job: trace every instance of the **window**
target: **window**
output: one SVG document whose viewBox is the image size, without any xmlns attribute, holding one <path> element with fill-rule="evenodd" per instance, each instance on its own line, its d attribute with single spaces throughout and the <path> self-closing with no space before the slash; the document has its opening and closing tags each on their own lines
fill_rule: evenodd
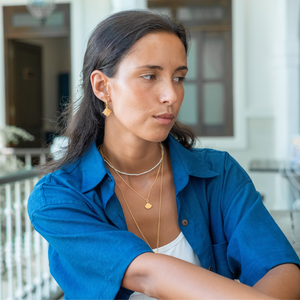
<svg viewBox="0 0 300 300">
<path fill-rule="evenodd" d="M 178 120 L 190 126 L 195 131 L 198 136 L 233 136 L 233 101 L 232 66 L 232 37 L 231 0 L 148 0 L 148 8 L 155 10 L 171 15 L 183 23 L 189 30 L 191 34 L 191 43 L 188 58 L 188 65 L 189 71 L 185 83 L 185 98 L 179 115 Z"/>
</svg>

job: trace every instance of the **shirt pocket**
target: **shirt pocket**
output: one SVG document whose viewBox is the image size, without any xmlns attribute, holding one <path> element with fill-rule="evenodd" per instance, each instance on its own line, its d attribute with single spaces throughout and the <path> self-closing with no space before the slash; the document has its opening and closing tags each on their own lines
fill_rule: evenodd
<svg viewBox="0 0 300 300">
<path fill-rule="evenodd" d="M 233 274 L 230 271 L 228 264 L 227 255 L 227 251 L 228 243 L 229 242 L 225 241 L 224 242 L 212 245 L 213 247 L 213 251 L 215 260 L 216 268 L 216 273 L 217 273 L 228 278 L 233 278 Z"/>
</svg>

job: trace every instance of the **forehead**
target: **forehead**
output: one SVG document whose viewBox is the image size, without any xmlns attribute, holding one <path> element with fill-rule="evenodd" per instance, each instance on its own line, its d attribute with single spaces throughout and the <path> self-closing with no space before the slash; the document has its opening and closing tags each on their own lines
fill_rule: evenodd
<svg viewBox="0 0 300 300">
<path fill-rule="evenodd" d="M 184 46 L 180 39 L 176 35 L 164 32 L 159 32 L 157 33 L 151 33 L 146 35 L 137 41 L 130 50 L 124 58 L 121 63 L 128 64 L 126 63 L 134 64 L 138 64 L 142 63 L 147 64 L 155 64 L 166 63 L 166 58 L 169 62 L 173 61 L 180 65 L 186 64 L 186 54 Z"/>
</svg>

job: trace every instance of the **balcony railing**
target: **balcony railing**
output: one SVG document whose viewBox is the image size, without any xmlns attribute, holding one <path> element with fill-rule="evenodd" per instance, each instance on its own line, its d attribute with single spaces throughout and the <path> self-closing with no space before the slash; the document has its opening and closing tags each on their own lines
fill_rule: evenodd
<svg viewBox="0 0 300 300">
<path fill-rule="evenodd" d="M 12 300 L 17 299 L 33 299 L 35 300 L 59 298 L 63 293 L 53 278 L 51 277 L 48 264 L 48 243 L 33 228 L 27 214 L 27 200 L 34 186 L 40 178 L 36 169 L 32 168 L 33 169 L 21 171 L 17 173 L 0 177 L 0 222 L 1 226 L 0 237 L 0 283 L 0 299 Z"/>
<path fill-rule="evenodd" d="M 40 164 L 42 164 L 46 162 L 46 157 L 48 153 L 49 155 L 49 150 L 47 149 L 33 148 L 5 148 L 0 152 L 5 155 L 11 155 L 16 158 L 23 160 L 25 164 L 25 169 L 31 169 L 33 165 Z"/>
</svg>

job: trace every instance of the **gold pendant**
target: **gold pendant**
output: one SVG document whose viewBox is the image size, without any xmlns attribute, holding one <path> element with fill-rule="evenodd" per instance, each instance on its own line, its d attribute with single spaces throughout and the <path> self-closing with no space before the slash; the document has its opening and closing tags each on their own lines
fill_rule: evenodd
<svg viewBox="0 0 300 300">
<path fill-rule="evenodd" d="M 102 113 L 107 117 L 111 114 L 111 111 L 107 106 Z"/>
<path fill-rule="evenodd" d="M 148 203 L 146 203 L 145 208 L 149 210 L 150 209 L 152 208 L 152 203 L 151 205 L 148 201 Z"/>
</svg>

